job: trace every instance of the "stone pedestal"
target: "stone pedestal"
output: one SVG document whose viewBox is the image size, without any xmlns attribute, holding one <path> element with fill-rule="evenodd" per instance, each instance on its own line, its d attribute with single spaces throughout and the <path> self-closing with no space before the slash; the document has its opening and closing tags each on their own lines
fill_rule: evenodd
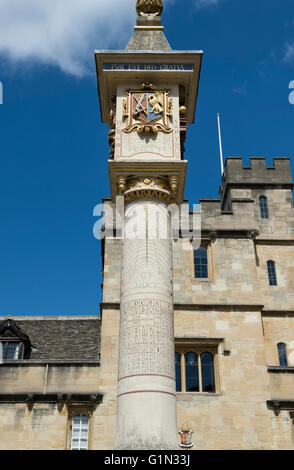
<svg viewBox="0 0 294 470">
<path fill-rule="evenodd" d="M 119 360 L 117 428 L 117 437 L 116 448 L 129 450 L 138 449 L 176 449 L 177 445 L 174 346 L 173 288 L 172 279 L 172 250 L 170 234 L 170 218 L 167 201 L 154 198 L 140 198 L 141 193 L 136 192 L 137 199 L 128 203 L 125 210 L 124 238 L 122 252 L 122 273 Z"/>
</svg>

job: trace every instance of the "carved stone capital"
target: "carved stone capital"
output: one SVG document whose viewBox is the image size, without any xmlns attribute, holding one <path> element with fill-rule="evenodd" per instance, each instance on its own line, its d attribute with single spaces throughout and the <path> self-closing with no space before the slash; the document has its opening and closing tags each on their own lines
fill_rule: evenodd
<svg viewBox="0 0 294 470">
<path fill-rule="evenodd" d="M 126 186 L 125 197 L 125 201 L 130 201 L 138 199 L 150 198 L 154 198 L 160 200 L 170 203 L 174 202 L 175 200 L 173 193 L 170 186 L 168 178 L 161 177 L 147 176 L 143 176 L 141 177 L 132 177 L 128 178 Z"/>
</svg>

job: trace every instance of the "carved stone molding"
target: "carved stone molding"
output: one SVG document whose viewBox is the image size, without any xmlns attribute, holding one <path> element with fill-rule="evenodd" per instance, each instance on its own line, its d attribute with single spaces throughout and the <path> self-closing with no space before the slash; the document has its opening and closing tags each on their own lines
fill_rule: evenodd
<svg viewBox="0 0 294 470">
<path fill-rule="evenodd" d="M 63 394 L 59 393 L 61 394 L 57 394 L 57 408 L 59 413 L 61 413 L 63 409 L 65 401 L 64 402 L 64 398 Z"/>
<path fill-rule="evenodd" d="M 283 411 L 289 411 L 293 416 L 294 406 L 294 400 L 280 400 L 276 399 L 278 400 L 269 400 L 267 401 L 267 405 L 268 409 L 272 410 L 276 416 L 279 416 L 280 412 Z"/>
<path fill-rule="evenodd" d="M 34 404 L 34 394 L 30 393 L 27 396 L 26 400 L 28 409 L 30 411 L 32 411 Z"/>
<path fill-rule="evenodd" d="M 169 179 L 170 186 L 171 190 L 173 193 L 177 191 L 179 182 L 179 178 L 176 176 L 170 176 Z"/>
<path fill-rule="evenodd" d="M 102 402 L 103 398 L 102 394 L 97 392 L 97 393 L 88 394 L 70 393 L 52 393 L 47 394 L 39 393 L 24 393 L 0 394 L 0 403 L 26 403 L 29 411 L 32 411 L 34 404 L 41 403 L 56 403 L 58 408 L 61 412 L 65 404 L 69 407 L 78 406 L 87 406 L 90 408 L 97 405 Z"/>
<path fill-rule="evenodd" d="M 120 193 L 124 193 L 126 189 L 126 184 L 127 178 L 123 176 L 122 176 L 118 178 L 118 185 L 119 191 Z"/>
<path fill-rule="evenodd" d="M 125 193 L 124 191 L 125 200 L 128 201 L 145 198 L 153 198 L 170 203 L 175 202 L 175 197 L 173 193 L 176 190 L 171 190 L 170 182 L 168 178 L 161 177 L 145 176 L 140 177 L 129 177 L 126 182 Z M 174 179 L 172 184 L 175 184 Z"/>
</svg>

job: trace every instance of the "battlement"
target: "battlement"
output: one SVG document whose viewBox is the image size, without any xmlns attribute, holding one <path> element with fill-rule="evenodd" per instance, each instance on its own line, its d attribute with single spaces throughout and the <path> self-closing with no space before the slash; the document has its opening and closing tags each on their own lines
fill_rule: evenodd
<svg viewBox="0 0 294 470">
<path fill-rule="evenodd" d="M 273 159 L 273 166 L 267 166 L 266 158 L 262 157 L 254 157 L 250 158 L 250 166 L 243 166 L 242 158 L 238 157 L 227 157 L 225 164 L 225 169 L 222 180 L 222 184 L 220 190 L 220 194 L 223 198 L 229 186 L 240 187 L 267 186 L 294 187 L 293 183 L 289 158 L 279 157 Z"/>
</svg>

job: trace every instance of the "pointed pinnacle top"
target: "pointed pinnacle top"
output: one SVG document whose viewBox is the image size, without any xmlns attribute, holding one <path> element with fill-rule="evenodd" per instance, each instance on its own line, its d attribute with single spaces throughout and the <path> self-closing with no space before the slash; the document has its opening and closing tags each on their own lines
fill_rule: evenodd
<svg viewBox="0 0 294 470">
<path fill-rule="evenodd" d="M 162 0 L 137 0 L 136 7 L 138 16 L 134 34 L 125 50 L 157 50 L 170 51 L 171 48 L 164 34 L 164 29 L 161 25 L 161 17 L 163 10 L 163 4 Z"/>
</svg>

